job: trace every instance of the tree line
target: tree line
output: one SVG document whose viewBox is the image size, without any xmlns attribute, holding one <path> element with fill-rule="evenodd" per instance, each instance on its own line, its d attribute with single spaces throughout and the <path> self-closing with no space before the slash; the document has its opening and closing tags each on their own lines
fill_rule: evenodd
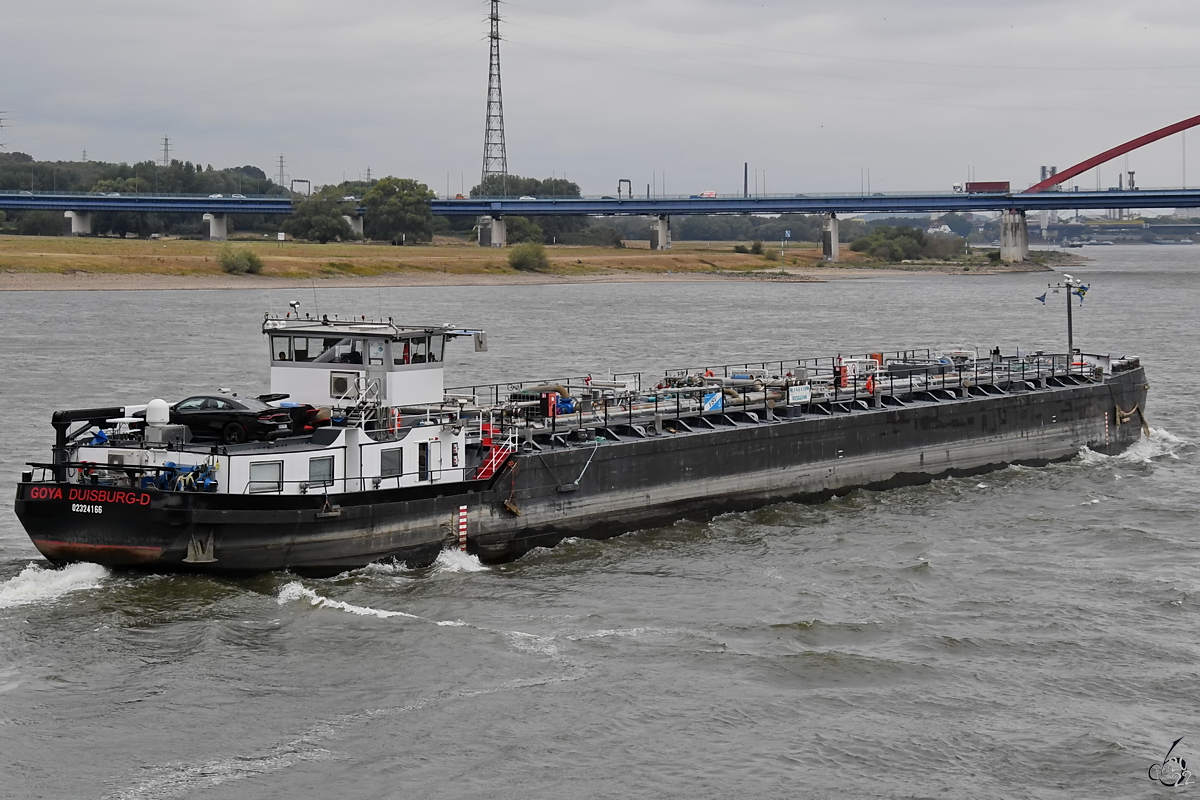
<svg viewBox="0 0 1200 800">
<path fill-rule="evenodd" d="M 407 178 L 388 177 L 370 181 L 348 181 L 320 188 L 307 198 L 273 182 L 261 168 L 251 165 L 215 169 L 211 166 L 173 159 L 167 166 L 149 160 L 130 165 L 91 161 L 37 161 L 24 153 L 0 153 L 0 190 L 137 194 L 150 193 L 290 195 L 297 199 L 292 215 L 229 215 L 229 231 L 271 233 L 282 230 L 299 239 L 324 242 L 359 238 L 345 218 L 363 213 L 365 238 L 399 244 L 429 242 L 435 234 L 470 236 L 477 221 L 468 217 L 433 216 L 429 203 L 435 196 L 426 184 Z M 691 241 L 767 241 L 820 242 L 822 234 L 822 215 L 785 214 L 772 217 L 745 215 L 672 217 L 672 238 Z M 508 243 L 570 244 L 620 247 L 624 240 L 649 239 L 649 219 L 637 217 L 590 218 L 585 216 L 565 215 L 530 218 L 506 216 Z M 150 214 L 106 212 L 92 214 L 93 232 L 119 235 L 161 233 L 185 236 L 204 236 L 206 224 L 195 214 Z M 533 178 L 511 175 L 491 177 L 470 189 L 470 197 L 503 197 L 568 198 L 581 196 L 579 185 L 563 178 Z M 879 225 L 894 222 L 909 231 L 924 224 L 898 220 L 875 221 L 842 220 L 839 238 L 880 257 L 909 256 L 914 246 L 898 239 L 899 233 L 871 234 Z M 0 231 L 36 235 L 63 235 L 67 224 L 61 212 L 0 213 Z M 969 236 L 972 223 L 952 213 L 941 219 L 957 233 Z"/>
<path fill-rule="evenodd" d="M 287 195 L 289 191 L 271 181 L 262 169 L 252 165 L 215 169 L 210 165 L 175 159 L 165 165 L 149 160 L 132 164 L 95 161 L 39 161 L 24 152 L 0 153 L 0 191 L 143 194 L 155 193 Z M 206 226 L 197 214 L 102 212 L 92 214 L 93 231 L 123 235 L 129 233 L 144 236 L 154 233 L 202 236 Z M 8 220 L 0 219 L 5 231 L 33 235 L 62 235 L 67 228 L 62 212 L 33 211 L 9 214 Z M 230 221 L 241 230 L 278 230 L 278 218 L 273 215 L 240 215 Z"/>
</svg>

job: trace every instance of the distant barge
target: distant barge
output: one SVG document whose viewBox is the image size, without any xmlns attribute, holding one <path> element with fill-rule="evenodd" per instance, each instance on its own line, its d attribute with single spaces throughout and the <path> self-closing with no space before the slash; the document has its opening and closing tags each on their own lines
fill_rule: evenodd
<svg viewBox="0 0 1200 800">
<path fill-rule="evenodd" d="M 166 403 L 54 412 L 56 439 L 51 462 L 30 464 L 17 487 L 15 511 L 38 550 L 53 563 L 92 562 L 116 568 L 234 574 L 282 570 L 327 576 L 382 560 L 429 564 L 444 548 L 461 548 L 487 561 L 505 561 L 568 536 L 603 537 L 646 525 L 789 499 L 818 500 L 859 487 L 880 489 L 993 470 L 1009 464 L 1040 465 L 1072 457 L 1084 447 L 1110 454 L 1126 449 L 1141 436 L 1148 385 L 1139 359 L 1115 356 L 908 351 L 673 370 L 649 383 L 639 373 L 446 389 L 443 383 L 444 345 L 457 338 L 473 338 L 477 349 L 487 349 L 484 331 L 375 322 L 301 319 L 290 315 L 265 319 L 274 406 L 282 399 L 327 410 L 328 424 L 307 433 L 239 443 L 191 442 L 191 428 L 171 423 Z"/>
</svg>

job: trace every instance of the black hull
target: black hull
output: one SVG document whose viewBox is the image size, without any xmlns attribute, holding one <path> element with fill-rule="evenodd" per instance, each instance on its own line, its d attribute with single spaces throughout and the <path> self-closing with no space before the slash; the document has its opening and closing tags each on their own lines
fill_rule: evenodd
<svg viewBox="0 0 1200 800">
<path fill-rule="evenodd" d="M 457 546 L 459 508 L 467 506 L 468 549 L 488 561 L 510 560 L 536 546 L 551 546 L 566 536 L 605 537 L 654 523 L 752 508 L 776 500 L 819 500 L 860 487 L 879 489 L 918 484 L 953 475 L 974 475 L 1016 463 L 1036 465 L 1072 458 L 1084 446 L 1110 455 L 1126 449 L 1142 435 L 1138 415 L 1120 425 L 1121 413 L 1144 408 L 1147 386 L 1140 366 L 1096 383 L 877 410 L 756 423 L 713 418 L 717 429 L 518 454 L 491 480 L 331 495 L 273 496 L 113 490 L 62 483 L 21 483 L 17 490 L 16 512 L 39 551 L 53 562 L 87 561 L 131 569 L 241 574 L 287 569 L 303 574 L 330 575 L 385 559 L 425 565 L 447 546 Z"/>
</svg>

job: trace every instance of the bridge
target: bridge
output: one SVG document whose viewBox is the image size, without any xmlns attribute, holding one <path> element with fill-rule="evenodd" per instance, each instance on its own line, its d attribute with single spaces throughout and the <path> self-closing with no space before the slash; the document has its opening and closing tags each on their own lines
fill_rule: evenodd
<svg viewBox="0 0 1200 800">
<path fill-rule="evenodd" d="M 434 215 L 481 217 L 481 244 L 503 246 L 505 239 L 505 217 L 575 215 L 600 216 L 646 216 L 652 218 L 652 246 L 663 250 L 670 246 L 670 216 L 679 215 L 746 214 L 773 215 L 791 213 L 824 215 L 824 243 L 826 258 L 838 258 L 838 216 L 860 213 L 917 213 L 997 211 L 1002 213 L 1002 249 L 1005 259 L 1020 260 L 1028 255 L 1027 213 L 1047 210 L 1200 208 L 1200 189 L 1128 189 L 1115 191 L 1048 191 L 1012 193 L 921 193 L 827 194 L 748 197 L 744 196 L 624 198 L 603 197 L 434 199 L 431 204 Z M 72 222 L 73 235 L 90 234 L 92 212 L 170 213 L 199 213 L 210 223 L 210 239 L 225 239 L 227 214 L 291 214 L 294 202 L 290 196 L 80 194 L 0 191 L 0 209 L 23 211 L 62 211 Z M 362 214 L 370 211 L 360 207 L 348 220 L 361 234 Z"/>
<path fill-rule="evenodd" d="M 122 194 L 113 192 L 80 194 L 48 192 L 0 191 L 0 210 L 35 211 L 62 211 L 71 221 L 72 235 L 89 235 L 92 230 L 91 214 L 95 212 L 172 213 L 199 213 L 210 225 L 210 239 L 223 240 L 227 237 L 227 214 L 269 214 L 286 215 L 292 213 L 293 201 L 290 196 L 278 195 L 246 196 L 242 195 Z M 361 234 L 361 217 L 357 223 Z"/>
<path fill-rule="evenodd" d="M 505 238 L 504 216 L 588 215 L 593 216 L 635 215 L 652 217 L 651 248 L 664 250 L 670 247 L 670 216 L 677 215 L 748 214 L 774 215 L 792 213 L 824 215 L 823 248 L 826 259 L 836 262 L 839 248 L 838 216 L 859 213 L 907 213 L 1001 211 L 1001 257 L 1009 261 L 1021 261 L 1029 257 L 1027 212 L 1058 210 L 1191 208 L 1200 207 L 1200 189 L 1137 189 L 1093 192 L 1041 191 L 1037 193 L 899 193 L 796 195 L 764 197 L 729 196 L 721 197 L 598 198 L 490 199 L 483 198 L 435 200 L 431 204 L 436 215 L 480 217 L 480 244 L 503 246 Z"/>
</svg>

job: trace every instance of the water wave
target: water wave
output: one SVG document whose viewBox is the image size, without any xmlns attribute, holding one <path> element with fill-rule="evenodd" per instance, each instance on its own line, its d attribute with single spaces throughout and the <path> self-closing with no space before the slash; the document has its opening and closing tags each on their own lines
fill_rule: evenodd
<svg viewBox="0 0 1200 800">
<path fill-rule="evenodd" d="M 1096 452 L 1085 446 L 1080 452 L 1079 457 L 1084 464 L 1131 463 L 1148 464 L 1165 457 L 1178 459 L 1180 451 L 1191 445 L 1191 441 L 1160 428 L 1150 428 L 1150 436 L 1144 436 L 1127 449 L 1117 454 L 1109 456 Z"/>
<path fill-rule="evenodd" d="M 314 607 L 335 609 L 362 616 L 372 616 L 383 618 L 400 617 L 414 619 L 424 619 L 415 615 L 397 611 L 390 611 L 355 605 L 326 598 L 307 588 L 297 581 L 293 581 L 281 588 L 277 597 L 277 602 L 281 605 L 294 601 L 307 601 Z"/>
<path fill-rule="evenodd" d="M 481 563 L 477 556 L 467 554 L 459 550 L 446 549 L 440 552 L 435 563 L 435 567 L 438 572 L 478 572 L 487 571 L 489 568 Z"/>
<path fill-rule="evenodd" d="M 30 563 L 16 576 L 0 584 L 0 608 L 5 608 L 53 601 L 64 595 L 75 591 L 97 588 L 110 574 L 109 570 L 99 565 L 87 563 L 72 564 L 59 569 L 47 568 L 35 563 Z"/>
</svg>

